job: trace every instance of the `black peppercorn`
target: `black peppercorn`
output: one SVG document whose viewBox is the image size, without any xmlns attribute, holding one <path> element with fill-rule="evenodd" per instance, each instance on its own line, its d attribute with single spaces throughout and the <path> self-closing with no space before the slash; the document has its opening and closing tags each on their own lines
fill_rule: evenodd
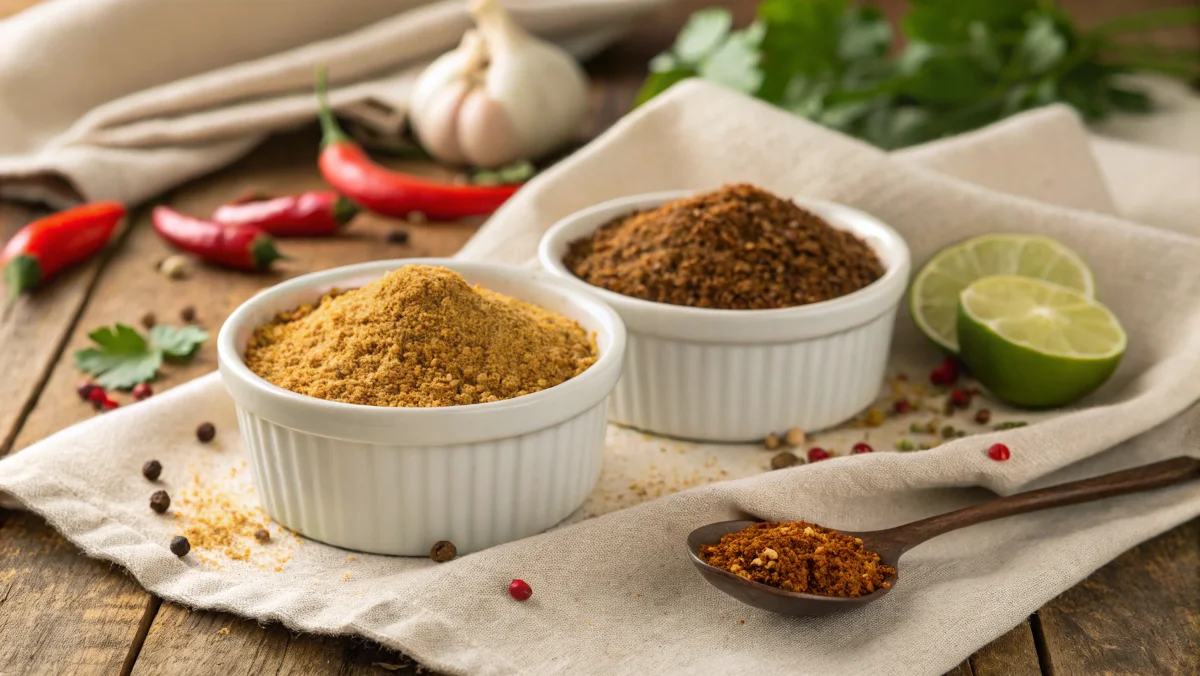
<svg viewBox="0 0 1200 676">
<path fill-rule="evenodd" d="M 387 242 L 392 244 L 405 245 L 409 243 L 409 231 L 402 229 L 392 229 L 387 236 Z"/>
<path fill-rule="evenodd" d="M 170 543 L 170 551 L 178 557 L 182 557 L 189 553 L 191 548 L 190 543 L 186 537 L 182 536 L 175 536 Z"/>
<path fill-rule="evenodd" d="M 196 317 L 196 311 L 194 307 L 189 305 L 185 307 L 181 310 L 180 315 L 181 319 L 185 322 L 190 323 L 194 321 Z"/>
<path fill-rule="evenodd" d="M 146 312 L 141 319 L 141 322 L 144 328 L 149 329 L 153 328 L 156 324 L 156 315 L 152 312 Z"/>
<path fill-rule="evenodd" d="M 436 562 L 446 562 L 455 558 L 457 553 L 455 545 L 449 541 L 439 541 L 434 544 L 429 553 L 429 557 Z"/>
<path fill-rule="evenodd" d="M 264 543 L 270 540 L 270 533 L 265 529 L 259 529 L 254 533 L 254 537 L 260 542 Z"/>
<path fill-rule="evenodd" d="M 157 481 L 161 474 L 162 470 L 162 466 L 160 462 L 156 460 L 152 460 L 144 463 L 142 470 L 143 476 L 150 481 Z"/>
<path fill-rule="evenodd" d="M 166 512 L 170 505 L 171 501 L 167 491 L 159 490 L 152 494 L 150 501 L 150 506 L 153 511 L 160 514 Z"/>
<path fill-rule="evenodd" d="M 209 422 L 204 422 L 197 427 L 196 434 L 198 440 L 203 443 L 209 443 L 215 436 L 216 431 L 214 425 Z"/>
</svg>

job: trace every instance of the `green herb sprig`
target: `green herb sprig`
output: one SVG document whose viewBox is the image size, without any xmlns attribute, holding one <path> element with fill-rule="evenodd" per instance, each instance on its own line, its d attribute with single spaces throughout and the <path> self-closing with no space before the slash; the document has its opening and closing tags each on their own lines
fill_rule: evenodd
<svg viewBox="0 0 1200 676">
<path fill-rule="evenodd" d="M 762 0 L 752 25 L 733 31 L 730 11 L 714 8 L 694 12 L 670 49 L 651 60 L 650 73 L 636 100 L 639 105 L 686 78 L 699 77 L 754 96 L 809 119 L 890 150 L 970 130 L 1025 110 L 1055 103 L 1069 103 L 1088 121 L 1101 120 L 1115 111 L 1142 113 L 1153 109 L 1151 98 L 1121 77 L 1136 71 L 1152 71 L 1187 79 L 1200 76 L 1200 50 L 1172 49 L 1130 39 L 1143 31 L 1200 23 L 1200 6 L 1154 10 L 1121 17 L 1083 32 L 1056 3 L 1045 0 L 913 0 L 901 23 L 904 49 L 896 50 L 894 29 L 876 8 L 851 6 L 846 0 Z"/>
<path fill-rule="evenodd" d="M 79 370 L 94 376 L 102 387 L 113 389 L 127 389 L 155 378 L 165 359 L 184 360 L 191 358 L 209 335 L 196 326 L 176 327 L 157 325 L 150 329 L 149 340 L 128 325 L 118 324 L 113 327 L 103 327 L 88 334 L 96 346 L 76 351 L 73 357 Z"/>
</svg>

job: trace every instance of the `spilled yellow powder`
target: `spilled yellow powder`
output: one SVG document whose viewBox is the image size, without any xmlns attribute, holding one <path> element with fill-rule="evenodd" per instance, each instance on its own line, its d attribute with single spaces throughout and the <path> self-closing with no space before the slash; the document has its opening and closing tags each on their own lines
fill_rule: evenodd
<svg viewBox="0 0 1200 676">
<path fill-rule="evenodd" d="M 551 388 L 583 372 L 597 360 L 596 342 L 573 320 L 516 299 L 468 284 L 459 274 L 442 267 L 409 264 L 361 288 L 325 296 L 316 306 L 302 306 L 255 330 L 245 357 L 247 367 L 271 383 L 298 393 L 333 401 L 389 407 L 434 407 L 493 402 Z"/>
</svg>

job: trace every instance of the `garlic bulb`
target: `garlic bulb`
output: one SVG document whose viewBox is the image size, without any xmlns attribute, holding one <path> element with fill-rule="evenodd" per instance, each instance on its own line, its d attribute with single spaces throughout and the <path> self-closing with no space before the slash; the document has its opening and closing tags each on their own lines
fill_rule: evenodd
<svg viewBox="0 0 1200 676">
<path fill-rule="evenodd" d="M 417 80 L 411 102 L 410 121 L 420 141 L 436 159 L 453 164 L 467 164 L 486 168 L 538 157 L 569 141 L 582 125 L 587 111 L 587 80 L 580 66 L 563 49 L 527 34 L 495 0 L 476 0 L 471 10 L 477 29 L 466 33 L 459 47 L 435 60 Z"/>
</svg>

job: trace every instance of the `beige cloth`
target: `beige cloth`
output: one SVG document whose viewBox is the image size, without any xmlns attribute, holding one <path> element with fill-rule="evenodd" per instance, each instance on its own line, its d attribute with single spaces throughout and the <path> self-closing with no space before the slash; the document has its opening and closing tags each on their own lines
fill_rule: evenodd
<svg viewBox="0 0 1200 676">
<path fill-rule="evenodd" d="M 445 563 L 357 554 L 277 533 L 275 544 L 240 562 L 199 550 L 210 562 L 172 557 L 165 545 L 180 523 L 150 513 L 138 467 L 151 455 L 163 461 L 165 487 L 176 495 L 189 488 L 193 476 L 252 505 L 232 405 L 215 374 L 74 427 L 0 461 L 0 485 L 89 554 L 121 565 L 154 594 L 193 607 L 224 610 L 310 632 L 360 634 L 405 652 L 433 669 L 453 674 L 941 674 L 1124 550 L 1200 514 L 1200 483 L 1001 520 L 938 537 L 905 555 L 899 583 L 887 597 L 856 612 L 820 619 L 788 619 L 742 605 L 705 584 L 685 557 L 684 538 L 693 527 L 746 514 L 773 519 L 808 519 L 837 528 L 861 530 L 890 526 L 988 498 L 986 487 L 1003 494 L 1197 452 L 1200 406 L 1200 239 L 1116 218 L 1081 124 L 1062 108 L 1034 112 L 960 139 L 894 157 L 708 83 L 689 82 L 626 118 L 598 140 L 532 182 L 494 216 L 461 255 L 520 263 L 531 261 L 539 232 L 573 210 L 619 195 L 671 188 L 710 188 L 732 180 L 756 182 L 776 192 L 839 200 L 873 213 L 903 233 L 918 263 L 952 241 L 987 232 L 1041 232 L 1060 239 L 1080 252 L 1097 272 L 1099 294 L 1129 329 L 1129 353 L 1116 378 L 1099 393 L 1074 409 L 1040 415 L 1029 427 L 969 437 L 921 453 L 882 453 L 896 430 L 871 430 L 878 451 L 783 471 L 764 472 L 770 453 L 754 447 L 680 444 L 610 427 L 602 484 L 584 512 L 608 514 Z M 899 317 L 893 367 L 924 373 L 938 356 L 905 316 Z M 198 446 L 189 433 L 201 418 L 213 420 L 220 431 L 214 446 Z M 1198 227 L 1191 215 L 1157 204 L 1153 212 L 1180 230 Z M 504 593 L 508 580 L 520 577 L 531 583 L 535 596 L 521 605 Z M 735 478 L 612 512 L 645 496 L 726 477 Z M 823 433 L 820 443 L 844 452 L 863 430 Z M 1012 448 L 1012 460 L 1000 464 L 985 457 L 986 446 L 1001 439 Z M 1157 180 L 1152 158 L 1145 157 L 1145 173 L 1129 178 L 1146 185 Z"/>
<path fill-rule="evenodd" d="M 395 133 L 402 127 L 410 86 L 425 63 L 456 45 L 469 21 L 462 0 L 57 0 L 43 3 L 0 23 L 0 197 L 45 201 L 60 206 L 79 199 L 114 199 L 135 203 L 226 164 L 253 148 L 267 133 L 312 122 L 317 103 L 312 91 L 315 66 L 329 66 L 332 105 L 379 134 Z M 638 18 L 666 0 L 504 0 L 519 22 L 584 57 L 597 52 Z M 53 189 L 64 181 L 72 190 Z"/>
</svg>

